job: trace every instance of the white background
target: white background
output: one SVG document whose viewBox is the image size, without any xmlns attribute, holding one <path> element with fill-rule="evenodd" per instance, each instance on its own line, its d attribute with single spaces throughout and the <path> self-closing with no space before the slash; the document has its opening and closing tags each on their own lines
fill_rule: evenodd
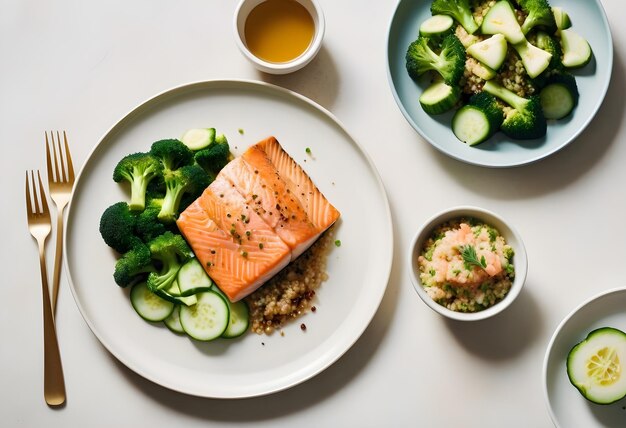
<svg viewBox="0 0 626 428">
<path fill-rule="evenodd" d="M 138 426 L 323 426 L 546 427 L 552 426 L 543 398 L 541 368 L 546 346 L 559 321 L 582 301 L 603 290 L 625 285 L 624 272 L 626 202 L 622 184 L 626 183 L 624 113 L 626 38 L 626 10 L 619 0 L 603 0 L 611 26 L 615 48 L 613 76 L 606 100 L 588 129 L 566 149 L 538 163 L 514 169 L 494 170 L 466 165 L 440 154 L 418 136 L 403 118 L 392 97 L 386 77 L 386 33 L 396 2 L 320 1 L 326 15 L 327 31 L 321 53 L 308 67 L 292 75 L 277 77 L 256 72 L 237 50 L 231 29 L 235 0 L 36 1 L 32 0 L 1 0 L 0 9 L 0 139 L 5 150 L 0 171 L 4 201 L 0 213 L 5 239 L 0 249 L 4 309 L 0 310 L 0 409 L 3 427 Z M 76 166 L 80 166 L 104 132 L 132 108 L 160 91 L 194 80 L 239 78 L 262 80 L 299 92 L 332 111 L 374 159 L 388 192 L 394 221 L 395 257 L 388 288 L 377 315 L 356 345 L 334 365 L 311 380 L 287 391 L 262 398 L 228 401 L 194 398 L 167 390 L 132 373 L 101 346 L 79 314 L 64 277 L 59 297 L 57 325 L 69 399 L 65 407 L 53 411 L 45 405 L 42 392 L 42 335 L 41 292 L 36 247 L 26 228 L 23 182 L 25 169 L 45 167 L 44 130 L 67 129 Z M 458 204 L 478 205 L 497 212 L 513 223 L 524 239 L 529 259 L 528 279 L 519 299 L 504 313 L 486 322 L 466 324 L 444 321 L 419 300 L 407 276 L 406 251 L 415 230 L 436 211 Z M 53 239 L 47 244 L 51 272 Z"/>
</svg>

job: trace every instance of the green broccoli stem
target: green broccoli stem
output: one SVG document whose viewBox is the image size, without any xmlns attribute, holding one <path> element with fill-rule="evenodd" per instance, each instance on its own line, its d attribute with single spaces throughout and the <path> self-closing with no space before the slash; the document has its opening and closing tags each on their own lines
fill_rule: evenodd
<svg viewBox="0 0 626 428">
<path fill-rule="evenodd" d="M 132 177 L 131 184 L 131 198 L 129 204 L 129 209 L 132 211 L 143 211 L 145 208 L 145 197 L 147 189 L 148 181 L 142 176 L 138 176 L 136 175 Z"/>
<path fill-rule="evenodd" d="M 148 287 L 153 291 L 163 289 L 169 287 L 176 278 L 176 276 L 180 267 L 180 264 L 175 253 L 168 252 L 163 254 L 152 254 L 153 259 L 160 261 L 163 267 L 159 273 L 154 272 L 150 274 L 147 283 Z"/>
<path fill-rule="evenodd" d="M 176 218 L 176 214 L 183 195 L 183 186 L 179 185 L 176 180 L 166 180 L 166 192 L 161 209 L 158 215 L 158 219 L 164 222 L 173 222 Z"/>
<path fill-rule="evenodd" d="M 515 109 L 519 110 L 524 108 L 524 106 L 528 101 L 527 99 L 519 96 L 514 93 L 503 86 L 490 80 L 483 85 L 483 90 L 491 94 L 505 102 L 511 106 Z"/>
</svg>

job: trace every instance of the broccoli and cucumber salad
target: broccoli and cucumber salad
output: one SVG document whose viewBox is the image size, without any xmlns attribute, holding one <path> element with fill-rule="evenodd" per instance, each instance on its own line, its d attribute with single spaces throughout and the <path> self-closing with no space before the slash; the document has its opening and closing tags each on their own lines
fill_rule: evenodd
<svg viewBox="0 0 626 428">
<path fill-rule="evenodd" d="M 592 51 L 588 42 L 572 28 L 570 17 L 563 8 L 550 6 L 547 0 L 433 0 L 431 7 L 432 16 L 420 24 L 418 38 L 409 45 L 406 54 L 406 68 L 410 77 L 421 84 L 425 76 L 431 78 L 419 98 L 420 105 L 428 115 L 437 115 L 456 109 L 451 122 L 452 131 L 459 140 L 471 146 L 482 143 L 500 131 L 510 138 L 518 140 L 538 139 L 546 135 L 548 120 L 558 120 L 570 115 L 578 103 L 579 95 L 574 70 L 585 66 L 592 59 Z"/>
<path fill-rule="evenodd" d="M 190 129 L 179 139 L 166 139 L 153 142 L 149 151 L 130 154 L 122 158 L 113 169 L 113 180 L 129 189 L 129 198 L 109 206 L 101 216 L 99 228 L 103 241 L 120 255 L 115 265 L 113 277 L 117 285 L 130 288 L 131 305 L 143 319 L 152 322 L 163 322 L 172 332 L 185 333 L 195 340 L 208 341 L 219 337 L 232 338 L 243 334 L 248 328 L 248 308 L 244 302 L 231 303 L 208 276 L 176 226 L 178 215 L 202 193 L 232 157 L 227 139 L 223 134 L 216 135 L 215 128 Z"/>
</svg>

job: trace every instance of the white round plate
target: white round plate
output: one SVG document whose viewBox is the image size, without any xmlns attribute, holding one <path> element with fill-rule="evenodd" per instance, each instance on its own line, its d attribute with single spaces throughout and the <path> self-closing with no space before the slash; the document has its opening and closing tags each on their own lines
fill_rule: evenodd
<svg viewBox="0 0 626 428">
<path fill-rule="evenodd" d="M 425 114 L 417 99 L 425 86 L 416 84 L 407 74 L 405 57 L 408 45 L 418 37 L 420 24 L 431 15 L 430 8 L 432 1 L 400 0 L 390 23 L 387 48 L 387 70 L 392 93 L 402 113 L 413 128 L 435 148 L 453 158 L 471 164 L 488 167 L 510 167 L 524 165 L 544 158 L 560 150 L 572 141 L 585 129 L 597 112 L 607 91 L 611 76 L 613 59 L 613 44 L 608 22 L 600 0 L 558 0 L 550 1 L 551 6 L 561 6 L 572 17 L 572 29 L 588 40 L 593 50 L 594 57 L 590 63 L 581 69 L 571 71 L 575 75 L 580 95 L 579 104 L 570 116 L 558 121 L 549 121 L 546 137 L 534 140 L 514 141 L 499 132 L 487 141 L 476 146 L 471 147 L 459 141 L 451 131 L 451 121 L 454 111 L 435 116 Z"/>
<path fill-rule="evenodd" d="M 247 81 L 209 81 L 189 84 L 161 93 L 133 110 L 108 131 L 89 156 L 77 180 L 69 211 L 65 242 L 66 265 L 74 298 L 84 318 L 101 343 L 124 364 L 142 376 L 170 389 L 198 396 L 220 398 L 237 398 L 264 395 L 291 387 L 321 372 L 350 348 L 369 324 L 381 301 L 389 278 L 393 254 L 391 215 L 384 187 L 370 158 L 330 113 L 311 101 L 295 93 L 269 84 Z M 109 205 L 127 198 L 125 187 L 112 181 L 112 172 L 117 162 L 126 154 L 149 150 L 151 143 L 162 138 L 178 138 L 186 129 L 211 126 L 227 136 L 232 149 L 237 153 L 267 136 L 274 135 L 295 160 L 300 163 L 323 193 L 341 211 L 341 218 L 336 226 L 336 238 L 342 242 L 329 253 L 327 270 L 330 277 L 316 293 L 316 310 L 284 328 L 284 335 L 261 336 L 250 333 L 239 339 L 200 343 L 172 333 L 163 326 L 146 323 L 135 313 L 128 299 L 128 291 L 117 287 L 112 277 L 116 256 L 104 243 L 99 233 L 99 217 Z M 300 329 L 301 322 L 307 324 L 306 332 Z"/>
<path fill-rule="evenodd" d="M 626 331 L 626 287 L 607 291 L 591 298 L 572 311 L 560 324 L 553 335 L 546 353 L 543 366 L 544 392 L 553 422 L 559 427 L 626 427 L 626 398 L 610 405 L 598 405 L 587 401 L 569 381 L 566 371 L 566 362 L 567 356 L 572 347 L 584 339 L 592 330 L 602 327 L 612 327 Z"/>
</svg>

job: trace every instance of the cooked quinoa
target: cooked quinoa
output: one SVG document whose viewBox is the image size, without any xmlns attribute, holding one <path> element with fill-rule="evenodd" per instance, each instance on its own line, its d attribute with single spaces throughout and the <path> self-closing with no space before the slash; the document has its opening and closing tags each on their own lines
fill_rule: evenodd
<svg viewBox="0 0 626 428">
<path fill-rule="evenodd" d="M 447 222 L 437 228 L 425 243 L 418 259 L 421 283 L 427 293 L 434 301 L 451 310 L 459 312 L 477 312 L 492 306 L 504 298 L 510 289 L 516 272 L 512 263 L 514 252 L 496 229 L 484 223 L 471 219 L 456 219 Z"/>
<path fill-rule="evenodd" d="M 509 48 L 503 65 L 494 79 L 508 89 L 522 97 L 528 97 L 535 94 L 536 88 L 532 81 L 528 76 L 521 60 L 515 49 Z M 482 91 L 485 80 L 477 76 L 472 70 L 478 66 L 478 61 L 468 55 L 463 77 L 461 79 L 460 85 L 464 94 L 470 96 Z M 484 17 L 490 8 L 495 5 L 496 0 L 474 0 L 471 4 L 475 21 L 480 26 Z M 470 36 L 460 24 L 455 29 L 455 34 L 466 48 L 473 44 L 484 40 L 491 36 L 487 36 L 476 33 Z M 521 10 L 515 9 L 516 17 L 521 26 L 526 17 L 525 13 Z M 509 106 L 502 102 L 498 101 L 505 111 L 510 110 Z"/>
<path fill-rule="evenodd" d="M 250 309 L 250 322 L 251 330 L 258 334 L 269 334 L 282 327 L 285 323 L 298 317 L 310 310 L 315 311 L 315 307 L 310 307 L 317 290 L 323 282 L 327 280 L 326 263 L 328 253 L 333 246 L 334 238 L 334 227 L 331 227 L 305 252 L 264 285 L 245 299 Z"/>
</svg>

